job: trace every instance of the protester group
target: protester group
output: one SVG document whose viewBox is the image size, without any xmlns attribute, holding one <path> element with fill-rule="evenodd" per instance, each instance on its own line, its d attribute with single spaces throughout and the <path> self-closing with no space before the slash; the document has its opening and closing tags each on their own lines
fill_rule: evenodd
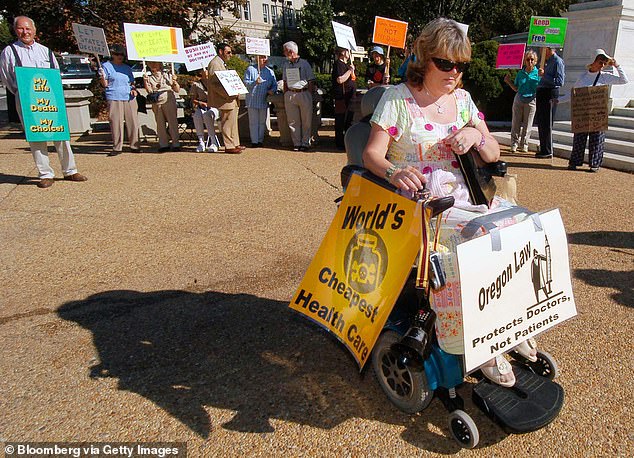
<svg viewBox="0 0 634 458">
<path fill-rule="evenodd" d="M 149 103 L 155 119 L 159 152 L 181 150 L 177 101 L 180 86 L 172 64 L 171 71 L 158 61 L 147 61 L 148 72 L 143 72 L 143 87 L 147 95 L 143 97 L 139 93 L 131 67 L 126 61 L 126 46 L 115 44 L 110 47 L 110 59 L 99 66 L 98 79 L 104 89 L 112 140 L 108 156 L 122 154 L 125 133 L 132 153 L 140 151 L 138 105 Z M 512 112 L 511 152 L 528 152 L 533 121 L 536 117 L 539 134 L 539 149 L 535 158 L 551 158 L 553 153 L 552 131 L 557 105 L 570 100 L 570 94 L 559 94 L 565 79 L 565 66 L 555 47 L 542 47 L 546 62 L 538 69 L 539 55 L 532 49 L 526 51 L 521 68 L 513 80 L 507 75 L 505 82 L 516 92 Z M 217 43 L 216 54 L 205 67 L 195 71 L 188 95 L 197 141 L 196 152 L 241 153 L 246 147 L 240 143 L 238 127 L 239 95 L 230 95 L 215 73 L 227 70 L 227 61 L 233 56 L 232 47 L 225 43 Z M 310 150 L 313 130 L 313 95 L 316 89 L 316 79 L 310 64 L 299 56 L 298 44 L 290 40 L 281 47 L 286 60 L 283 66 L 281 87 L 293 152 Z M 5 48 L 0 57 L 0 78 L 9 90 L 16 95 L 16 107 L 21 112 L 14 67 L 60 67 L 48 48 L 35 41 L 36 27 L 30 17 L 15 17 L 14 28 L 18 40 Z M 245 103 L 248 113 L 251 147 L 261 147 L 264 141 L 269 110 L 268 97 L 278 91 L 278 83 L 273 69 L 268 66 L 268 55 L 259 55 L 247 69 L 242 78 L 247 91 Z M 335 142 L 338 149 L 344 149 L 344 135 L 353 122 L 353 100 L 357 96 L 356 75 L 350 49 L 337 46 L 332 67 L 332 79 L 335 119 Z M 628 80 L 624 70 L 602 48 L 597 50 L 587 71 L 579 77 L 574 87 L 626 84 Z M 582 165 L 586 143 L 589 136 L 589 165 L 595 173 L 601 167 L 605 132 L 575 133 L 569 168 L 573 170 Z M 365 79 L 369 88 L 390 84 L 390 57 L 380 45 L 370 49 Z M 49 163 L 46 142 L 29 142 L 38 169 L 41 187 L 48 187 L 53 184 L 54 173 Z M 66 180 L 85 181 L 85 177 L 77 172 L 70 141 L 55 142 Z M 406 82 L 408 66 L 415 65 L 419 56 L 411 52 L 411 42 L 407 47 L 405 60 L 397 73 Z M 221 134 L 221 142 L 216 135 L 217 124 Z M 606 71 L 604 67 L 613 67 L 613 71 Z"/>
</svg>

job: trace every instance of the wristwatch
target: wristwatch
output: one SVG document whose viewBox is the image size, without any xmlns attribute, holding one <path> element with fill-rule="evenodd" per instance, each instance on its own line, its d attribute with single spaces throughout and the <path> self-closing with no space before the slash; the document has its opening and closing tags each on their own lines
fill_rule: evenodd
<svg viewBox="0 0 634 458">
<path fill-rule="evenodd" d="M 398 166 L 392 165 L 386 170 L 385 175 L 385 179 L 389 182 L 391 178 L 397 170 L 399 170 Z"/>
</svg>

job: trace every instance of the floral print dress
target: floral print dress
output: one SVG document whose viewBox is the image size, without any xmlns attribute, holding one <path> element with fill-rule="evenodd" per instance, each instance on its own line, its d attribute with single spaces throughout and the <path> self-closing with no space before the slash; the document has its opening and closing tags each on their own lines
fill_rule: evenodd
<svg viewBox="0 0 634 458">
<path fill-rule="evenodd" d="M 387 159 L 398 167 L 414 166 L 423 173 L 434 196 L 454 196 L 456 205 L 443 213 L 439 249 L 447 276 L 447 286 L 439 291 L 432 291 L 431 304 L 437 315 L 436 330 L 438 341 L 442 349 L 450 353 L 464 354 L 463 344 L 461 298 L 456 246 L 466 240 L 460 232 L 471 219 L 510 208 L 512 204 L 496 196 L 490 208 L 485 205 L 472 205 L 457 159 L 450 146 L 441 141 L 452 132 L 467 126 L 476 127 L 484 118 L 483 114 L 478 110 L 467 91 L 460 89 L 455 90 L 447 103 L 456 103 L 457 119 L 449 124 L 440 124 L 427 120 L 405 83 L 391 88 L 384 94 L 378 104 L 371 121 L 387 132 L 393 140 L 388 148 Z M 519 216 L 497 220 L 496 225 L 503 227 L 519 221 Z M 472 238 L 484 234 L 481 228 Z"/>
</svg>

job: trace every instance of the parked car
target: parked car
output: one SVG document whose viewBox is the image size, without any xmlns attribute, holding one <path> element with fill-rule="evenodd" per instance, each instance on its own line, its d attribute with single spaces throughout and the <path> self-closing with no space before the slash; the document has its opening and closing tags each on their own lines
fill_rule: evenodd
<svg viewBox="0 0 634 458">
<path fill-rule="evenodd" d="M 62 81 L 62 85 L 66 88 L 80 89 L 87 88 L 96 74 L 96 72 L 92 65 L 89 57 L 82 55 L 78 55 L 63 53 L 56 55 L 60 68 Z"/>
</svg>

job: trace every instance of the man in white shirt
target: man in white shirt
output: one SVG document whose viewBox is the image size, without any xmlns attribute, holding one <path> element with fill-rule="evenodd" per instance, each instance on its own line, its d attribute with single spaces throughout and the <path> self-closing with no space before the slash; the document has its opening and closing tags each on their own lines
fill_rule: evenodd
<svg viewBox="0 0 634 458">
<path fill-rule="evenodd" d="M 35 41 L 36 29 L 34 22 L 26 16 L 17 16 L 14 21 L 14 30 L 18 40 L 5 48 L 0 56 L 0 79 L 11 93 L 15 95 L 17 111 L 23 123 L 19 94 L 18 95 L 15 67 L 19 66 L 41 68 L 59 68 L 59 64 L 49 49 Z M 54 184 L 54 172 L 50 165 L 48 155 L 47 142 L 28 142 L 38 170 L 40 181 L 37 187 L 48 188 Z M 74 181 L 87 181 L 86 177 L 77 172 L 73 153 L 69 141 L 57 141 L 54 142 L 62 167 L 65 180 Z"/>
<path fill-rule="evenodd" d="M 312 129 L 313 105 L 313 94 L 315 76 L 309 63 L 299 57 L 297 44 L 291 41 L 283 44 L 283 51 L 288 60 L 283 67 L 284 94 L 285 108 L 294 151 L 305 151 L 309 148 Z"/>
</svg>

